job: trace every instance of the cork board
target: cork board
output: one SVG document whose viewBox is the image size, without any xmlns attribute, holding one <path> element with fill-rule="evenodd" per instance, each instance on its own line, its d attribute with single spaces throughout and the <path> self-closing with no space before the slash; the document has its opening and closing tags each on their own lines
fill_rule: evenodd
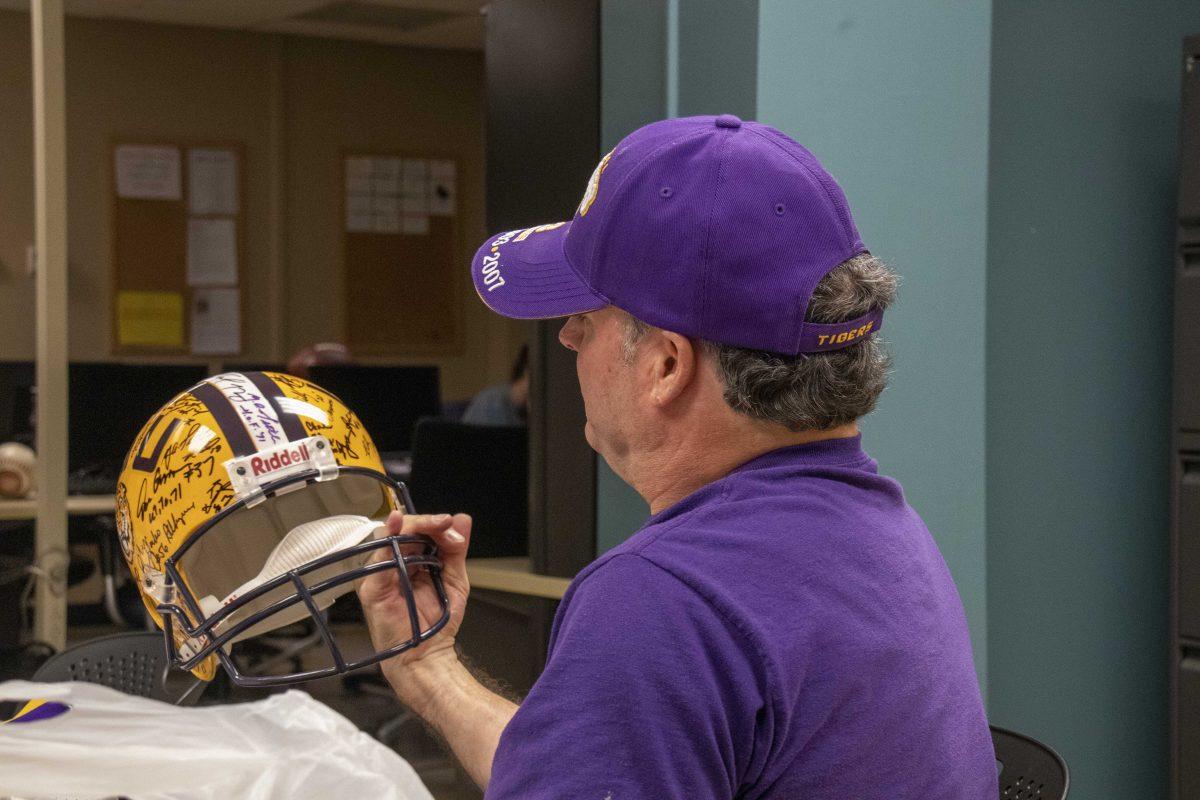
<svg viewBox="0 0 1200 800">
<path fill-rule="evenodd" d="M 112 222 L 112 351 L 116 354 L 215 354 L 207 342 L 215 337 L 227 342 L 219 352 L 232 355 L 240 351 L 241 295 L 238 271 L 244 267 L 241 171 L 241 144 L 197 144 L 121 142 L 113 144 L 110 155 Z M 218 251 L 229 255 L 229 269 L 202 269 L 194 262 L 189 271 L 189 231 L 193 225 L 216 227 L 226 235 Z M 200 169 L 192 156 L 217 153 L 227 161 L 228 185 L 202 192 Z M 215 320 L 209 315 L 208 298 L 221 297 L 224 316 Z M 192 340 L 197 320 L 204 326 L 205 342 Z M 199 251 L 193 238 L 193 253 Z"/>
<path fill-rule="evenodd" d="M 378 356 L 455 354 L 462 351 L 462 325 L 458 300 L 462 268 L 457 227 L 456 165 L 452 159 L 354 153 L 343 158 L 344 190 L 343 198 L 344 264 L 347 310 L 345 318 L 347 344 L 356 355 Z"/>
</svg>

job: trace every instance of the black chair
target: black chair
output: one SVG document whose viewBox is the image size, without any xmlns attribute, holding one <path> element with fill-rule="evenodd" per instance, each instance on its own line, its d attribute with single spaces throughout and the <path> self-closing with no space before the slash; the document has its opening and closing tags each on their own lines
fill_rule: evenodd
<svg viewBox="0 0 1200 800">
<path fill-rule="evenodd" d="M 528 555 L 528 433 L 525 427 L 480 426 L 436 418 L 424 418 L 419 421 L 414 432 L 410 488 L 418 511 L 425 513 L 464 512 L 473 516 L 470 556 L 474 558 Z"/>
<path fill-rule="evenodd" d="M 163 635 L 157 631 L 116 634 L 87 641 L 53 656 L 40 667 L 30 680 L 37 682 L 81 681 L 103 685 L 125 693 L 184 706 L 195 705 L 207 684 L 189 673 L 172 671 L 167 660 Z"/>
<path fill-rule="evenodd" d="M 999 773 L 999 797 L 1003 800 L 1065 800 L 1069 787 L 1069 770 L 1063 758 L 1052 748 L 1030 737 L 1002 728 L 990 726 Z"/>
</svg>

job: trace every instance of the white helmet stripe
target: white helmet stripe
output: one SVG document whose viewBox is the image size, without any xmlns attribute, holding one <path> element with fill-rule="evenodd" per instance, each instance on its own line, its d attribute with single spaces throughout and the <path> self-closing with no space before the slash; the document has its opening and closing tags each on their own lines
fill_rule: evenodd
<svg viewBox="0 0 1200 800">
<path fill-rule="evenodd" d="M 287 442 L 288 438 L 273 403 L 267 398 L 251 380 L 241 373 L 226 373 L 210 378 L 205 381 L 218 389 L 227 399 L 245 428 L 258 452 Z"/>
</svg>

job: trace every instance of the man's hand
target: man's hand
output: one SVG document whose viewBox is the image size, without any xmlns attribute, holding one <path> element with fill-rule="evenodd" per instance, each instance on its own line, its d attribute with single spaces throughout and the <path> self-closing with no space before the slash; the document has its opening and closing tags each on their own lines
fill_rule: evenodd
<svg viewBox="0 0 1200 800">
<path fill-rule="evenodd" d="M 428 641 L 382 663 L 383 672 L 400 699 L 416 711 L 445 738 L 465 768 L 480 786 L 486 788 L 500 735 L 517 710 L 516 705 L 483 687 L 458 660 L 454 639 L 463 619 L 469 588 L 465 561 L 470 538 L 471 518 L 466 515 L 405 515 L 394 511 L 386 521 L 389 534 L 423 534 L 436 541 L 443 566 L 442 577 L 450 608 L 450 618 L 445 627 Z M 356 587 L 376 650 L 389 648 L 413 638 L 407 603 L 397 572 L 393 568 L 363 579 Z M 409 569 L 420 624 L 423 630 L 436 622 L 442 615 L 438 595 L 429 574 L 422 568 Z M 373 560 L 387 560 L 392 554 L 382 550 Z M 409 546 L 406 552 L 419 550 L 417 546 Z"/>
<path fill-rule="evenodd" d="M 389 535 L 426 535 L 438 545 L 438 556 L 442 562 L 442 578 L 450 608 L 450 618 L 445 627 L 428 641 L 383 663 L 385 672 L 393 682 L 404 681 L 404 674 L 425 662 L 457 658 L 454 648 L 456 634 L 462 622 L 469 591 L 469 583 L 465 564 L 472 522 L 468 515 L 406 515 L 393 511 L 386 523 Z M 363 579 L 356 587 L 376 650 L 384 650 L 412 638 L 407 602 L 396 570 L 385 570 Z M 427 570 L 413 567 L 409 572 L 420 624 L 425 630 L 441 617 L 441 608 L 435 586 Z M 383 561 L 391 558 L 391 551 L 380 549 L 371 561 Z M 415 545 L 403 548 L 406 554 L 420 550 Z"/>
</svg>

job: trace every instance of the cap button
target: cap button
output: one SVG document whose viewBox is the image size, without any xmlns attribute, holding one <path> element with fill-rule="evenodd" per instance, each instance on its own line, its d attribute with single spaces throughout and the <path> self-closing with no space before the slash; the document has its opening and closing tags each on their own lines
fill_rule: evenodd
<svg viewBox="0 0 1200 800">
<path fill-rule="evenodd" d="M 724 114 L 716 117 L 715 124 L 717 127 L 734 129 L 740 128 L 742 124 L 742 120 L 735 115 Z"/>
</svg>

